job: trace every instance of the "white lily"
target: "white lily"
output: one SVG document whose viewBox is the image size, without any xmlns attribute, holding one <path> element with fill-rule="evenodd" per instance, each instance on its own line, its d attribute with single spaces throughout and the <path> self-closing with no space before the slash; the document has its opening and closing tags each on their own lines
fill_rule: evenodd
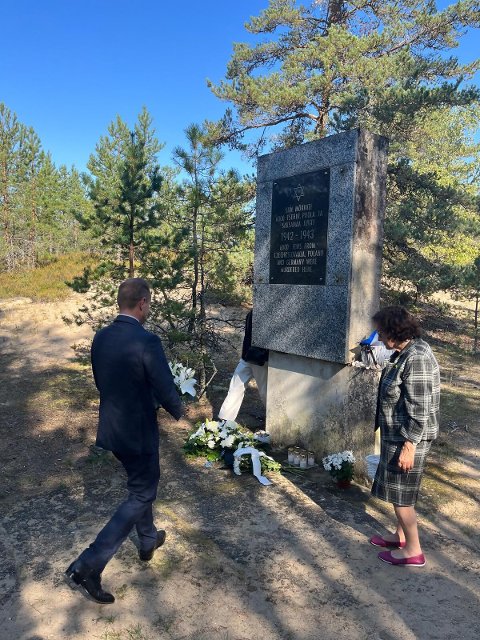
<svg viewBox="0 0 480 640">
<path fill-rule="evenodd" d="M 193 397 L 197 396 L 195 386 L 197 381 L 194 377 L 194 370 L 186 367 L 180 363 L 175 363 L 169 362 L 169 366 L 173 376 L 175 385 L 178 387 L 182 394 L 188 393 Z"/>
<path fill-rule="evenodd" d="M 234 446 L 233 445 L 235 441 L 235 437 L 232 433 L 231 435 L 229 435 L 220 442 L 221 446 L 226 448 L 230 448 Z"/>
</svg>

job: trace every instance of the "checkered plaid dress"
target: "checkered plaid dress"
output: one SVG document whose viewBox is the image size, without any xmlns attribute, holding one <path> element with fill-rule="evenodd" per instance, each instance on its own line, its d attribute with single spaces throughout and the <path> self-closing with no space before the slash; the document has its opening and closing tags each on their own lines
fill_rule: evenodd
<svg viewBox="0 0 480 640">
<path fill-rule="evenodd" d="M 398 506 L 415 506 L 425 465 L 426 457 L 431 447 L 432 441 L 421 441 L 416 447 L 413 469 L 407 472 L 402 471 L 398 466 L 398 458 L 403 445 L 403 442 L 388 442 L 382 440 L 380 459 L 371 492 L 376 497 Z"/>
<path fill-rule="evenodd" d="M 433 440 L 438 436 L 439 422 L 440 378 L 438 364 L 428 344 L 420 339 L 415 339 L 400 353 L 395 353 L 385 367 L 380 381 L 377 408 L 376 426 L 381 428 L 381 451 L 379 464 L 372 488 L 372 494 L 381 499 L 399 506 L 413 506 L 416 502 L 427 455 Z M 416 444 L 413 469 L 407 473 L 398 468 L 398 459 L 403 445 L 406 440 Z"/>
</svg>

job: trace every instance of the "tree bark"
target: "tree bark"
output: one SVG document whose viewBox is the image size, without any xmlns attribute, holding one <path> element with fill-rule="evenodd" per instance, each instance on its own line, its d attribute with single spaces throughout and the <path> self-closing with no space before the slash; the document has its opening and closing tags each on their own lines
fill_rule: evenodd
<svg viewBox="0 0 480 640">
<path fill-rule="evenodd" d="M 478 342 L 479 334 L 478 329 L 479 321 L 478 323 L 479 314 L 480 290 L 477 290 L 475 298 L 474 326 L 474 335 L 473 352 L 477 354 L 478 348 Z"/>
<path fill-rule="evenodd" d="M 32 178 L 31 206 L 31 220 L 29 234 L 29 256 L 28 260 L 30 269 L 36 267 L 36 230 L 37 222 L 36 199 L 36 182 L 34 178 Z"/>
<path fill-rule="evenodd" d="M 200 287 L 199 300 L 200 306 L 198 328 L 199 342 L 201 357 L 201 363 L 199 379 L 199 385 L 202 392 L 206 387 L 206 382 L 207 378 L 206 373 L 207 357 L 207 353 L 205 341 L 206 325 L 206 314 L 205 291 L 205 269 L 204 267 L 205 251 L 204 241 L 205 237 L 205 231 L 204 224 L 202 224 L 202 228 L 200 245 L 199 264 Z"/>
<path fill-rule="evenodd" d="M 193 257 L 193 280 L 191 289 L 192 301 L 192 315 L 189 321 L 188 331 L 191 335 L 194 331 L 197 313 L 198 301 L 199 268 L 198 241 L 197 235 L 198 213 L 198 208 L 194 206 L 192 214 L 192 235 Z"/>
<path fill-rule="evenodd" d="M 130 236 L 129 251 L 129 277 L 134 279 L 134 216 L 133 211 L 130 215 L 130 223 L 129 232 Z"/>
<path fill-rule="evenodd" d="M 12 270 L 14 267 L 14 256 L 12 251 L 13 247 L 11 228 L 11 224 L 9 206 L 10 204 L 8 190 L 8 177 L 7 164 L 5 160 L 2 169 L 2 183 L 3 181 L 2 190 L 2 222 L 4 238 L 4 241 L 6 249 L 5 262 L 6 270 Z"/>
<path fill-rule="evenodd" d="M 327 25 L 336 24 L 340 23 L 344 17 L 344 0 L 330 0 L 328 10 Z"/>
</svg>

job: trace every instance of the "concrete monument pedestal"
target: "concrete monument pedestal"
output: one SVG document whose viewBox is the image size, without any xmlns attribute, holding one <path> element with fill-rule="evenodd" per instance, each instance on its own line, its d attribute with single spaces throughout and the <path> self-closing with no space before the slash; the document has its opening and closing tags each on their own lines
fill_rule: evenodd
<svg viewBox="0 0 480 640">
<path fill-rule="evenodd" d="M 375 372 L 350 367 L 353 348 L 372 331 L 371 316 L 378 310 L 385 193 L 387 140 L 363 130 L 354 130 L 258 158 L 258 173 L 254 292 L 253 343 L 270 350 L 267 404 L 267 428 L 276 442 L 286 444 L 298 442 L 322 455 L 347 448 L 353 449 L 358 459 L 373 451 L 374 441 L 373 427 L 378 376 Z"/>
</svg>

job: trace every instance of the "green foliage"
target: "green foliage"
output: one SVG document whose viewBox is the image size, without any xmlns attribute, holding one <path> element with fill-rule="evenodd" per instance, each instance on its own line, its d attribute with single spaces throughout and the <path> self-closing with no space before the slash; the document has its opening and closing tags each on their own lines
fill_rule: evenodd
<svg viewBox="0 0 480 640">
<path fill-rule="evenodd" d="M 90 229 L 94 237 L 98 237 L 107 259 L 103 263 L 103 268 L 109 270 L 116 279 L 123 279 L 127 274 L 133 278 L 135 269 L 135 250 L 144 241 L 146 232 L 160 222 L 157 197 L 161 183 L 160 170 L 155 156 L 162 147 L 155 136 L 150 115 L 144 107 L 138 118 L 133 131 L 129 131 L 127 124 L 119 117 L 108 127 L 108 136 L 102 136 L 87 165 L 90 172 L 85 178 L 90 199 L 93 203 L 93 210 L 87 215 L 78 217 L 84 229 Z"/>
<path fill-rule="evenodd" d="M 332 469 L 329 474 L 338 481 L 351 481 L 354 476 L 354 465 L 350 462 L 343 462 L 341 469 L 337 470 L 338 469 Z"/>
<path fill-rule="evenodd" d="M 224 171 L 219 168 L 223 154 L 206 139 L 204 130 L 196 124 L 186 128 L 187 146 L 174 149 L 174 160 L 183 178 L 181 182 L 174 181 L 179 176 L 171 176 L 169 203 L 166 209 L 165 224 L 155 238 L 157 245 L 163 248 L 162 252 L 145 251 L 142 272 L 149 277 L 156 292 L 151 321 L 160 331 L 164 330 L 170 349 L 182 360 L 190 356 L 190 366 L 195 367 L 198 373 L 201 395 L 208 383 L 208 377 L 215 369 L 209 354 L 218 342 L 217 327 L 213 319 L 207 317 L 207 298 L 211 293 L 217 298 L 233 300 L 238 295 L 248 276 L 253 255 L 251 233 L 253 224 L 252 203 L 254 189 L 251 179 L 242 179 L 234 170 Z M 175 253 L 165 245 L 165 240 L 170 234 Z"/>
<path fill-rule="evenodd" d="M 78 173 L 73 169 L 69 170 L 65 167 L 56 168 L 49 154 L 42 150 L 40 139 L 33 129 L 20 123 L 15 114 L 0 102 L 0 261 L 7 270 L 36 266 L 44 260 L 65 253 L 84 249 L 91 239 L 82 233 L 75 217 L 76 212 L 88 212 L 89 206 Z"/>
<path fill-rule="evenodd" d="M 187 364 L 197 370 L 201 396 L 215 371 L 211 353 L 218 340 L 217 325 L 207 315 L 207 299 L 210 294 L 223 301 L 239 300 L 251 281 L 253 250 L 253 180 L 242 178 L 233 170 L 220 170 L 222 155 L 206 138 L 202 128 L 192 124 L 186 131 L 187 148 L 177 147 L 174 152 L 175 167 L 158 167 L 157 154 L 162 145 L 156 139 L 149 114 L 145 109 L 140 115 L 132 133 L 119 117 L 109 127 L 107 136 L 102 136 L 88 164 L 91 175 L 85 177 L 93 207 L 77 219 L 100 243 L 99 259 L 95 268 L 88 267 L 69 283 L 73 289 L 86 295 L 86 303 L 71 320 L 79 324 L 87 322 L 96 329 L 109 320 L 115 309 L 115 298 L 118 285 L 127 275 L 146 277 L 153 290 L 149 327 L 160 334 L 170 356 Z"/>
<path fill-rule="evenodd" d="M 480 19 L 476 2 L 462 0 L 439 12 L 432 3 L 421 0 L 366 2 L 332 0 L 301 5 L 293 0 L 271 0 L 268 7 L 245 25 L 250 34 L 266 36 L 259 44 L 236 43 L 224 80 L 217 85 L 210 82 L 210 87 L 220 99 L 233 103 L 236 109 L 236 117 L 231 113 L 213 129 L 222 140 L 236 142 L 245 129 L 273 128 L 273 135 L 280 135 L 281 147 L 309 137 L 319 138 L 330 131 L 348 129 L 369 118 L 383 122 L 388 121 L 396 128 L 409 128 L 409 120 L 419 112 L 428 113 L 432 107 L 471 104 L 478 96 L 478 91 L 470 87 L 459 89 L 458 81 L 478 69 L 476 63 L 462 65 L 453 57 L 445 59 L 439 51 L 453 49 L 466 26 L 480 26 Z"/>
<path fill-rule="evenodd" d="M 251 447 L 262 451 L 266 445 L 255 439 L 254 434 L 240 425 L 232 421 L 228 421 L 221 423 L 207 420 L 203 423 L 197 423 L 189 433 L 183 447 L 184 452 L 187 457 L 200 457 L 205 458 L 209 461 L 215 461 L 221 459 L 224 451 L 230 451 L 235 452 L 238 448 Z M 280 471 L 283 466 L 271 458 L 265 455 L 260 458 L 262 471 Z M 251 457 L 245 455 L 240 458 L 240 469 L 251 470 Z"/>
<path fill-rule="evenodd" d="M 458 299 L 462 299 L 473 300 L 475 304 L 474 308 L 473 317 L 474 334 L 473 351 L 475 353 L 479 351 L 480 337 L 479 333 L 480 323 L 480 248 L 477 247 L 478 253 L 466 264 L 461 267 L 457 270 L 457 276 L 453 290 L 453 295 Z"/>
<path fill-rule="evenodd" d="M 282 469 L 282 465 L 269 457 L 265 456 L 261 458 L 261 464 L 262 472 L 280 472 Z"/>
</svg>

